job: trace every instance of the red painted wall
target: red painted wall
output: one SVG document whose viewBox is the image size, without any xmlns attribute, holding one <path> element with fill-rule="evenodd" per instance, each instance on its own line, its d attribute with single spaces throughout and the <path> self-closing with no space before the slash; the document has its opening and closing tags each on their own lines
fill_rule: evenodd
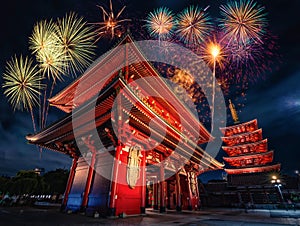
<svg viewBox="0 0 300 226">
<path fill-rule="evenodd" d="M 128 156 L 128 152 L 122 150 L 120 157 L 121 164 L 119 164 L 119 169 L 117 189 L 116 210 L 116 214 L 117 216 L 123 213 L 128 214 L 126 215 L 139 214 L 141 213 L 142 195 L 142 190 L 147 188 L 145 186 L 141 186 L 142 182 L 142 171 L 146 169 L 144 167 L 140 167 L 139 178 L 136 184 L 138 185 L 133 188 L 130 188 L 127 181 L 127 170 Z M 142 157 L 140 157 L 140 165 L 142 162 Z M 143 154 L 143 152 L 140 153 Z"/>
</svg>

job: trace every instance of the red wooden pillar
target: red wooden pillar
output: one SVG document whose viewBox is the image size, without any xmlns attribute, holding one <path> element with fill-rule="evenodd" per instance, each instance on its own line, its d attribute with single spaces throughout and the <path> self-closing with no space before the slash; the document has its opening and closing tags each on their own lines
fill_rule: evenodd
<svg viewBox="0 0 300 226">
<path fill-rule="evenodd" d="M 145 213 L 146 201 L 146 152 L 144 151 L 143 150 L 142 155 L 143 155 L 141 164 L 140 169 L 142 170 L 141 175 L 142 179 L 141 177 L 141 194 L 142 192 L 141 197 L 141 213 L 143 214 Z"/>
<path fill-rule="evenodd" d="M 198 200 L 197 203 L 197 209 L 200 209 L 202 204 L 201 202 L 200 195 L 199 186 L 199 182 L 197 176 L 197 174 L 195 179 L 196 181 L 196 186 L 197 200 Z"/>
<path fill-rule="evenodd" d="M 171 209 L 171 204 L 170 206 L 171 202 L 170 204 L 171 198 L 170 200 L 171 195 L 170 188 L 170 184 L 168 180 L 167 179 L 165 183 L 166 189 L 166 207 L 167 209 Z"/>
<path fill-rule="evenodd" d="M 120 142 L 116 148 L 114 159 L 113 169 L 112 174 L 111 189 L 110 193 L 109 210 L 109 215 L 111 216 L 115 216 L 116 212 L 116 205 L 117 193 L 118 175 L 119 167 L 120 155 L 122 148 Z"/>
<path fill-rule="evenodd" d="M 189 192 L 188 203 L 188 210 L 192 210 L 193 209 L 192 202 L 193 197 L 191 187 L 191 183 L 190 172 L 187 172 L 187 176 L 188 188 Z"/>
<path fill-rule="evenodd" d="M 165 181 L 164 172 L 164 168 L 163 164 L 160 164 L 160 211 L 161 213 L 166 212 L 165 200 L 166 194 L 165 183 L 164 179 Z"/>
<path fill-rule="evenodd" d="M 176 172 L 176 176 L 175 174 L 176 180 L 176 209 L 177 211 L 181 211 L 182 210 L 181 197 L 181 192 L 180 181 L 180 177 L 179 172 Z"/>
<path fill-rule="evenodd" d="M 120 138 L 121 137 L 118 137 L 118 141 L 115 152 L 114 156 L 112 173 L 111 180 L 111 185 L 109 201 L 109 216 L 115 216 L 116 214 L 116 208 L 117 190 L 119 171 L 120 157 L 122 149 L 122 144 Z M 124 125 L 122 120 L 123 116 L 121 107 L 122 105 L 121 98 L 120 94 L 116 100 L 117 102 L 117 108 L 115 113 L 115 117 L 117 120 L 117 136 L 121 136 L 122 132 L 122 129 Z M 120 87 L 116 87 L 117 96 L 120 92 Z M 124 53 L 127 54 L 127 51 Z"/>
<path fill-rule="evenodd" d="M 69 176 L 65 192 L 64 197 L 63 204 L 62 202 L 61 210 L 64 210 L 67 204 L 69 194 L 71 190 L 72 184 L 75 176 L 75 172 L 77 165 L 78 157 L 74 157 L 72 163 L 70 170 Z"/>
<path fill-rule="evenodd" d="M 153 182 L 153 192 L 154 202 L 153 209 L 158 210 L 158 181 L 156 178 Z"/>
<path fill-rule="evenodd" d="M 86 184 L 84 193 L 82 201 L 81 210 L 81 211 L 85 211 L 86 208 L 88 203 L 88 198 L 90 191 L 92 183 L 92 181 L 94 173 L 94 169 L 96 157 L 96 151 L 92 149 L 91 151 L 92 153 L 91 159 L 88 172 Z"/>
</svg>

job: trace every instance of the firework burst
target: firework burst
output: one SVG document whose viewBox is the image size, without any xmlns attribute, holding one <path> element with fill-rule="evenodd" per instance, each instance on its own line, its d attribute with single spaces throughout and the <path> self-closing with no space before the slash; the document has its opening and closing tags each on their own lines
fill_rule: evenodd
<svg viewBox="0 0 300 226">
<path fill-rule="evenodd" d="M 99 27 L 96 31 L 98 35 L 96 42 L 104 35 L 106 34 L 110 34 L 113 39 L 116 33 L 116 29 L 120 28 L 122 23 L 127 21 L 131 21 L 131 19 L 119 19 L 119 18 L 123 12 L 125 10 L 126 6 L 123 6 L 121 10 L 115 16 L 113 8 L 112 1 L 110 0 L 110 5 L 109 10 L 105 10 L 104 7 L 96 5 L 102 10 L 103 18 L 103 22 L 91 23 L 92 24 L 99 26 Z M 122 33 L 118 33 L 119 38 L 121 34 Z"/>
<path fill-rule="evenodd" d="M 40 55 L 44 54 L 50 51 L 55 47 L 57 46 L 58 42 L 57 36 L 55 35 L 56 29 L 56 25 L 52 20 L 48 21 L 47 20 L 43 20 L 35 24 L 32 35 L 29 38 L 29 48 L 32 52 L 33 54 Z"/>
<path fill-rule="evenodd" d="M 208 36 L 211 29 L 211 25 L 210 19 L 207 12 L 205 11 L 209 8 L 202 9 L 197 6 L 190 6 L 182 11 L 177 17 L 177 27 L 176 32 L 180 39 L 185 43 L 189 45 L 197 45 L 204 41 L 205 37 Z"/>
<path fill-rule="evenodd" d="M 67 70 L 69 65 L 69 63 L 68 65 L 69 59 L 64 50 L 59 46 L 55 46 L 50 50 L 42 53 L 37 56 L 37 58 L 42 75 L 52 81 L 51 89 L 50 89 L 48 97 L 51 97 L 54 89 L 54 87 L 57 81 L 61 81 L 63 80 L 63 76 Z M 43 129 L 46 123 L 49 109 L 49 101 L 47 105 L 46 103 L 47 95 L 47 85 L 44 91 L 43 113 L 41 113 L 41 126 Z"/>
<path fill-rule="evenodd" d="M 74 74 L 78 71 L 83 72 L 86 67 L 92 62 L 95 55 L 95 50 L 96 46 L 94 44 L 94 40 L 96 34 L 91 26 L 87 26 L 87 23 L 83 19 L 83 17 L 79 17 L 73 12 L 69 12 L 71 13 L 66 14 L 64 18 L 60 19 L 60 17 L 57 22 L 58 26 L 57 33 L 59 41 L 59 45 L 64 49 L 65 58 L 66 56 L 68 59 L 68 70 Z"/>
<path fill-rule="evenodd" d="M 56 33 L 58 29 L 56 24 L 51 20 L 49 21 L 43 20 L 39 22 L 34 26 L 33 32 L 29 39 L 29 48 L 35 56 L 39 64 L 39 66 L 44 77 L 51 79 L 55 82 L 57 80 L 62 80 L 63 73 L 64 73 L 67 66 L 67 59 L 63 46 L 59 45 L 59 41 L 58 37 Z"/>
<path fill-rule="evenodd" d="M 30 111 L 34 130 L 36 133 L 36 127 L 34 122 L 33 107 L 38 106 L 39 104 L 39 98 L 43 85 L 41 85 L 41 78 L 39 75 L 39 71 L 36 65 L 33 65 L 32 60 L 27 57 L 23 58 L 22 55 L 19 60 L 15 55 L 11 60 L 7 62 L 6 69 L 3 75 L 3 79 L 4 81 L 2 86 L 4 89 L 4 94 L 8 99 L 8 101 L 12 106 L 14 110 L 18 109 L 19 110 L 24 111 L 22 110 Z"/>
<path fill-rule="evenodd" d="M 38 103 L 41 87 L 40 83 L 42 78 L 39 75 L 39 71 L 36 65 L 33 65 L 33 61 L 27 57 L 21 56 L 19 60 L 15 55 L 11 60 L 7 62 L 6 69 L 3 75 L 4 82 L 2 87 L 5 89 L 4 93 L 7 97 L 14 110 L 18 109 L 19 110 L 29 110 L 38 105 Z"/>
<path fill-rule="evenodd" d="M 61 82 L 66 71 L 67 71 L 69 58 L 66 55 L 62 48 L 55 46 L 49 50 L 38 55 L 37 56 L 37 61 L 39 62 L 39 66 L 43 77 L 47 77 L 48 79 L 53 81 L 54 85 L 55 84 L 57 80 Z"/>
<path fill-rule="evenodd" d="M 243 45 L 231 45 L 227 48 L 228 56 L 228 61 L 225 66 L 228 70 L 223 71 L 222 76 L 226 76 L 231 78 L 235 83 L 241 83 L 246 84 L 250 83 L 254 84 L 256 82 L 265 78 L 266 72 L 274 70 L 276 63 L 280 63 L 279 47 L 277 44 L 277 38 L 268 32 L 263 36 L 261 37 L 262 43 L 255 43 Z"/>
<path fill-rule="evenodd" d="M 247 43 L 243 45 L 240 45 L 240 44 L 236 42 L 232 42 L 228 47 L 227 49 L 228 57 L 230 61 L 235 62 L 235 64 L 239 66 L 240 65 L 245 64 L 251 60 L 255 59 L 254 58 L 254 55 L 256 51 L 255 44 L 251 43 Z"/>
<path fill-rule="evenodd" d="M 230 2 L 226 5 L 221 5 L 220 7 L 222 19 L 220 20 L 221 26 L 225 32 L 225 37 L 230 45 L 232 41 L 240 44 L 245 44 L 249 42 L 254 41 L 262 42 L 261 38 L 264 33 L 264 29 L 267 25 L 266 14 L 264 11 L 265 7 L 262 7 L 252 0 L 242 0 L 238 1 Z"/>
<path fill-rule="evenodd" d="M 173 33 L 174 28 L 175 30 L 175 25 L 174 16 L 172 12 L 172 11 L 165 7 L 161 7 L 149 13 L 146 20 L 146 26 L 148 31 L 151 36 L 159 39 L 160 40 L 161 40 L 169 38 Z"/>
</svg>

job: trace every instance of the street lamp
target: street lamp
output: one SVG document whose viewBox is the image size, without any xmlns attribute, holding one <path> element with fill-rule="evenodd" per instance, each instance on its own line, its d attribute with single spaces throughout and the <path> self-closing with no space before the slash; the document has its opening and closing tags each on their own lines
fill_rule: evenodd
<svg viewBox="0 0 300 226">
<path fill-rule="evenodd" d="M 275 188 L 276 186 L 280 195 L 282 203 L 284 200 L 283 195 L 281 189 L 282 186 L 280 178 L 279 180 L 276 175 L 273 175 L 272 178 L 271 183 L 274 184 Z"/>
</svg>

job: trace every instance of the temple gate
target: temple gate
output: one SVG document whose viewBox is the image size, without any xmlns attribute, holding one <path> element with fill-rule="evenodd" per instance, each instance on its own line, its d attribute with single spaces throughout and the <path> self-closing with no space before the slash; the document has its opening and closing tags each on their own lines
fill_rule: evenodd
<svg viewBox="0 0 300 226">
<path fill-rule="evenodd" d="M 121 52 L 112 50 L 102 61 L 97 62 L 78 79 L 55 96 L 50 99 L 50 104 L 67 113 L 65 117 L 36 134 L 26 136 L 29 142 L 51 150 L 60 152 L 69 155 L 73 160 L 61 210 L 70 211 L 80 211 L 90 214 L 98 213 L 103 215 L 118 216 L 124 214 L 131 215 L 145 213 L 145 207 L 151 207 L 165 213 L 166 209 L 175 209 L 179 211 L 183 209 L 197 209 L 200 204 L 197 176 L 203 168 L 212 169 L 219 169 L 224 166 L 208 154 L 199 146 L 213 139 L 210 134 L 196 118 L 190 113 L 157 73 L 153 67 L 144 57 L 136 45 L 129 45 L 125 43 L 133 43 L 132 39 L 128 34 L 119 45 L 125 45 Z M 150 85 L 145 82 L 142 87 L 135 84 L 136 79 L 150 77 L 156 82 Z M 169 99 L 154 97 L 148 94 L 164 91 Z M 128 65 L 126 63 L 129 57 L 136 58 L 139 63 Z M 96 126 L 97 136 L 91 132 L 93 126 Z M 107 65 L 114 69 L 122 66 L 120 71 L 110 70 Z M 82 91 L 78 93 L 79 81 Z M 75 116 L 77 125 L 73 124 Z M 181 139 L 185 140 L 178 146 Z M 97 140 L 101 139 L 101 146 Z M 197 138 L 192 134 L 198 134 Z"/>
</svg>

